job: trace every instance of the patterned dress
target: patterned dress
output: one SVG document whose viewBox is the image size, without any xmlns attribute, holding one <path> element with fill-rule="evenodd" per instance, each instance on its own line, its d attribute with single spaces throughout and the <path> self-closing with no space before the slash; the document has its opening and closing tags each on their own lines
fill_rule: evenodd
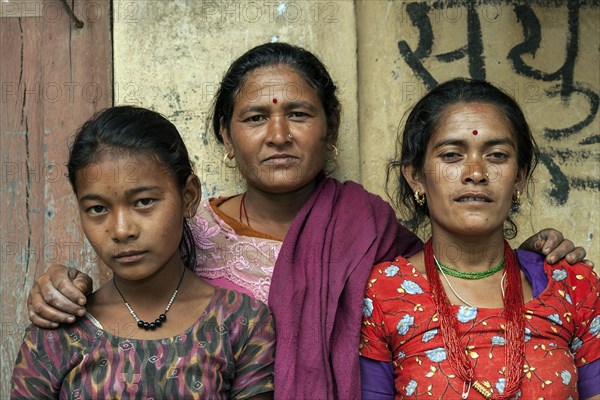
<svg viewBox="0 0 600 400">
<path fill-rule="evenodd" d="M 406 259 L 399 257 L 392 262 L 379 264 L 372 270 L 364 302 L 362 336 L 360 348 L 360 355 L 374 360 L 392 362 L 394 367 L 396 398 L 459 399 L 463 389 L 463 381 L 456 377 L 448 362 L 434 305 L 431 299 L 428 282 Z M 563 261 L 553 266 L 545 264 L 544 268 L 550 282 L 541 294 L 525 304 L 525 360 L 522 384 L 516 398 L 529 399 L 577 399 L 578 368 L 600 358 L 600 282 L 593 270 L 582 264 L 570 265 Z M 505 386 L 504 372 L 506 343 L 503 310 L 458 306 L 452 306 L 459 323 L 459 335 L 475 369 L 475 378 L 496 393 L 502 393 Z M 483 398 L 471 388 L 471 397 Z"/>
<path fill-rule="evenodd" d="M 188 329 L 175 337 L 155 340 L 128 339 L 125 335 L 115 336 L 105 330 L 90 316 L 79 319 L 74 325 L 62 325 L 59 329 L 47 330 L 31 325 L 27 330 L 13 371 L 11 399 L 113 399 L 117 398 L 140 399 L 242 399 L 273 390 L 274 340 L 274 328 L 272 316 L 264 304 L 240 293 L 217 287 L 214 295 L 202 316 Z"/>
</svg>

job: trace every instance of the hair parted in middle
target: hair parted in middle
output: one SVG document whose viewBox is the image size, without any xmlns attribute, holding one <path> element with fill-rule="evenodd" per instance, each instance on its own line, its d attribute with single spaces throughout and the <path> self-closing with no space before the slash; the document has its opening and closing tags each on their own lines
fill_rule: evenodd
<svg viewBox="0 0 600 400">
<path fill-rule="evenodd" d="M 335 139 L 338 133 L 341 115 L 341 105 L 337 95 L 337 88 L 325 66 L 313 53 L 300 47 L 285 43 L 265 43 L 249 50 L 232 63 L 222 79 L 212 107 L 212 130 L 218 142 L 223 143 L 221 132 L 222 127 L 229 129 L 236 99 L 249 73 L 258 69 L 282 65 L 290 67 L 299 73 L 309 85 L 316 89 L 320 101 L 324 109 L 327 121 L 327 137 Z"/>
<path fill-rule="evenodd" d="M 525 117 L 517 102 L 508 94 L 487 81 L 464 78 L 454 78 L 435 87 L 417 102 L 411 110 L 402 129 L 402 134 L 398 136 L 400 155 L 388 164 L 386 186 L 394 185 L 396 207 L 403 208 L 408 217 L 405 223 L 414 229 L 422 228 L 428 220 L 428 209 L 427 205 L 420 207 L 416 202 L 413 191 L 401 171 L 403 165 L 411 165 L 421 172 L 424 167 L 427 145 L 438 129 L 447 109 L 455 104 L 483 103 L 492 105 L 498 109 L 506 119 L 509 128 L 514 136 L 516 144 L 518 168 L 523 171 L 528 184 L 538 162 L 539 150 Z M 505 229 L 505 237 L 512 238 L 517 235 L 517 227 L 510 215 L 519 210 L 516 204 L 507 218 Z"/>
</svg>

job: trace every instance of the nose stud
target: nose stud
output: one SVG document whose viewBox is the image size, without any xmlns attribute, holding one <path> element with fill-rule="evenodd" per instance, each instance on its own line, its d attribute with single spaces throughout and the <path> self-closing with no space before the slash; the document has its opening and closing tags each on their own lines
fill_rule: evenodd
<svg viewBox="0 0 600 400">
<path fill-rule="evenodd" d="M 289 132 L 288 137 L 290 140 L 291 141 L 293 141 L 293 136 L 291 132 L 290 134 Z"/>
</svg>

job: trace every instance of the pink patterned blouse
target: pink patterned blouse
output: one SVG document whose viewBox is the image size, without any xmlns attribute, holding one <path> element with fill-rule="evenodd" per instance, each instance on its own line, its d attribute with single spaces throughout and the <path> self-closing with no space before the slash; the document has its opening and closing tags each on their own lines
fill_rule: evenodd
<svg viewBox="0 0 600 400">
<path fill-rule="evenodd" d="M 196 274 L 212 284 L 239 291 L 250 295 L 266 303 L 268 299 L 270 285 L 274 267 L 281 247 L 282 241 L 244 227 L 236 221 L 219 212 L 217 206 L 228 198 L 202 200 L 197 212 L 194 223 L 190 224 L 198 250 Z"/>
</svg>

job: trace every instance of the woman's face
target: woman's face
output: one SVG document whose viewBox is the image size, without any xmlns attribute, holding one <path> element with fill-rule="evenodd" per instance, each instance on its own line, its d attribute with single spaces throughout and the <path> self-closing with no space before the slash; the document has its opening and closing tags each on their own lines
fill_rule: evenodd
<svg viewBox="0 0 600 400">
<path fill-rule="evenodd" d="M 458 103 L 447 108 L 436 131 L 427 145 L 423 171 L 415 172 L 412 167 L 406 167 L 404 173 L 412 188 L 426 194 L 428 209 L 433 232 L 453 236 L 478 236 L 493 233 L 502 234 L 504 224 L 512 205 L 512 199 L 517 190 L 522 191 L 524 182 L 524 172 L 518 169 L 516 141 L 506 118 L 495 106 L 484 103 Z"/>
<path fill-rule="evenodd" d="M 221 133 L 228 153 L 234 156 L 239 169 L 249 186 L 270 193 L 290 193 L 312 183 L 325 164 L 328 141 L 327 134 L 327 119 L 316 89 L 309 85 L 304 78 L 293 69 L 283 64 L 251 71 L 247 76 L 244 83 L 237 94 L 229 131 L 223 126 Z"/>
</svg>

